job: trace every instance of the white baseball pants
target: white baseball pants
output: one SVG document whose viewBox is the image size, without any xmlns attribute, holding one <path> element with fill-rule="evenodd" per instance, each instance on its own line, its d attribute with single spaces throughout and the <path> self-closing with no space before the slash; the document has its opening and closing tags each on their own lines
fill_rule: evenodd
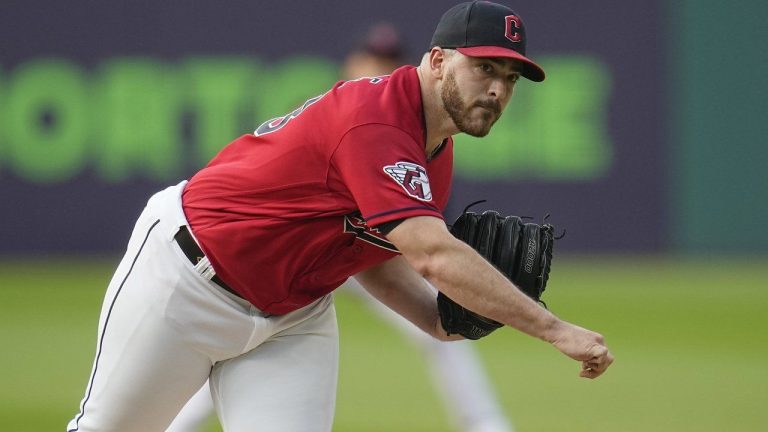
<svg viewBox="0 0 768 432">
<path fill-rule="evenodd" d="M 187 225 L 181 206 L 182 183 L 153 195 L 135 226 L 126 253 L 108 286 L 99 321 L 95 360 L 80 411 L 68 425 L 68 431 L 131 432 L 164 431 L 187 400 L 209 379 L 215 407 L 223 428 L 227 432 L 256 431 L 306 432 L 331 430 L 334 413 L 338 370 L 338 331 L 331 294 L 299 310 L 280 316 L 266 315 L 246 301 L 224 290 L 199 274 L 174 241 L 174 236 L 180 227 Z"/>
</svg>

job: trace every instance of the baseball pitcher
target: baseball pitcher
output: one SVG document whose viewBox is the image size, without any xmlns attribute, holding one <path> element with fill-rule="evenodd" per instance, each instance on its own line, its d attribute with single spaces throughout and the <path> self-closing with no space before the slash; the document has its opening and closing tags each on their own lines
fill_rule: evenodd
<svg viewBox="0 0 768 432">
<path fill-rule="evenodd" d="M 503 324 L 547 342 L 580 364 L 580 376 L 595 379 L 614 361 L 601 335 L 557 318 L 513 283 L 528 280 L 539 294 L 546 282 L 552 233 L 547 226 L 526 227 L 521 221 L 499 215 L 466 215 L 472 235 L 452 233 L 442 216 L 451 190 L 453 134 L 486 135 L 511 98 L 520 76 L 536 82 L 544 80 L 544 71 L 526 56 L 526 34 L 521 16 L 505 6 L 485 1 L 473 1 L 450 8 L 439 21 L 429 48 L 418 67 L 404 66 L 389 75 L 342 82 L 287 114 L 269 120 L 225 147 L 208 165 L 193 176 L 150 197 L 136 224 L 124 255 L 108 287 L 99 322 L 95 361 L 78 414 L 69 422 L 68 431 L 163 431 L 188 399 L 208 380 L 221 424 L 226 431 L 328 431 L 332 428 L 338 365 L 338 333 L 331 292 L 353 275 L 373 296 L 430 335 L 443 341 L 481 337 Z M 425 278 L 441 293 L 435 297 Z"/>
</svg>

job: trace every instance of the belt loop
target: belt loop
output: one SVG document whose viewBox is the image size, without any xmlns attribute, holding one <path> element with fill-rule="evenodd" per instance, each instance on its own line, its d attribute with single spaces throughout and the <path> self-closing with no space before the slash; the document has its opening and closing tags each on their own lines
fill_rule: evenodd
<svg viewBox="0 0 768 432">
<path fill-rule="evenodd" d="M 198 260 L 194 267 L 195 271 L 196 271 L 205 279 L 210 281 L 216 274 L 216 273 L 207 257 L 202 257 L 204 258 Z"/>
<path fill-rule="evenodd" d="M 243 299 L 243 297 L 229 286 L 217 276 L 216 272 L 209 260 L 201 249 L 192 235 L 188 227 L 185 225 L 180 227 L 174 236 L 176 242 L 178 246 L 193 266 L 194 271 L 203 278 L 217 285 L 237 297 Z"/>
</svg>

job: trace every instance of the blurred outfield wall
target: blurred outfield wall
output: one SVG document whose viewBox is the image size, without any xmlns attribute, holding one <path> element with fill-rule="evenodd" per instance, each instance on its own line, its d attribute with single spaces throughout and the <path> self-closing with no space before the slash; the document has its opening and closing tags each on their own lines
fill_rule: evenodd
<svg viewBox="0 0 768 432">
<path fill-rule="evenodd" d="M 672 128 L 670 136 L 670 161 L 672 193 L 670 197 L 673 247 L 687 251 L 706 252 L 716 250 L 740 252 L 767 252 L 768 248 L 768 116 L 768 52 L 763 43 L 768 39 L 768 26 L 765 21 L 768 11 L 768 3 L 758 0 L 730 3 L 708 0 L 688 0 L 669 4 L 669 26 L 675 36 L 669 50 L 671 71 L 670 94 Z"/>
<path fill-rule="evenodd" d="M 306 98 L 323 92 L 336 81 L 338 64 L 370 25 L 386 19 L 401 28 L 412 64 L 418 61 L 442 12 L 454 2 L 424 1 L 414 10 L 410 1 L 372 2 L 323 1 L 199 2 L 166 1 L 100 2 L 44 0 L 0 3 L 0 198 L 1 202 L 0 255 L 121 251 L 135 219 L 150 193 L 190 176 L 224 145 L 267 119 L 289 112 Z M 688 109 L 702 106 L 698 89 L 714 77 L 711 70 L 701 68 L 696 34 L 717 17 L 708 13 L 711 2 L 686 2 L 672 8 L 660 0 L 641 2 L 509 2 L 526 21 L 530 54 L 549 74 L 544 84 L 522 82 L 503 118 L 484 140 L 458 137 L 455 192 L 446 215 L 450 220 L 469 202 L 487 198 L 487 206 L 506 212 L 539 217 L 551 212 L 553 222 L 568 229 L 568 238 L 557 247 L 574 251 L 656 251 L 698 249 L 738 244 L 749 250 L 768 250 L 765 232 L 741 242 L 709 226 L 746 197 L 737 183 L 714 201 L 703 193 L 723 184 L 720 176 L 753 171 L 759 184 L 759 160 L 746 153 L 733 173 L 719 167 L 701 176 L 701 166 L 722 160 L 717 151 L 721 145 L 708 109 Z M 754 213 L 739 216 L 766 219 L 768 203 L 764 186 Z M 716 44 L 746 35 L 719 32 Z M 716 111 L 721 117 L 731 111 L 722 106 Z M 760 150 L 758 139 L 750 150 Z"/>
</svg>

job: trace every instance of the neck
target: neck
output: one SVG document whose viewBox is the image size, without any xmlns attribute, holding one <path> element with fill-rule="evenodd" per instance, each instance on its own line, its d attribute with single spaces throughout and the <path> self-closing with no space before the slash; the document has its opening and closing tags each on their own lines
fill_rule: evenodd
<svg viewBox="0 0 768 432">
<path fill-rule="evenodd" d="M 426 138 L 425 153 L 429 158 L 444 140 L 454 134 L 458 133 L 456 127 L 445 110 L 439 93 L 437 84 L 438 82 L 431 72 L 426 55 L 417 69 L 421 91 L 422 100 L 426 129 Z"/>
</svg>

